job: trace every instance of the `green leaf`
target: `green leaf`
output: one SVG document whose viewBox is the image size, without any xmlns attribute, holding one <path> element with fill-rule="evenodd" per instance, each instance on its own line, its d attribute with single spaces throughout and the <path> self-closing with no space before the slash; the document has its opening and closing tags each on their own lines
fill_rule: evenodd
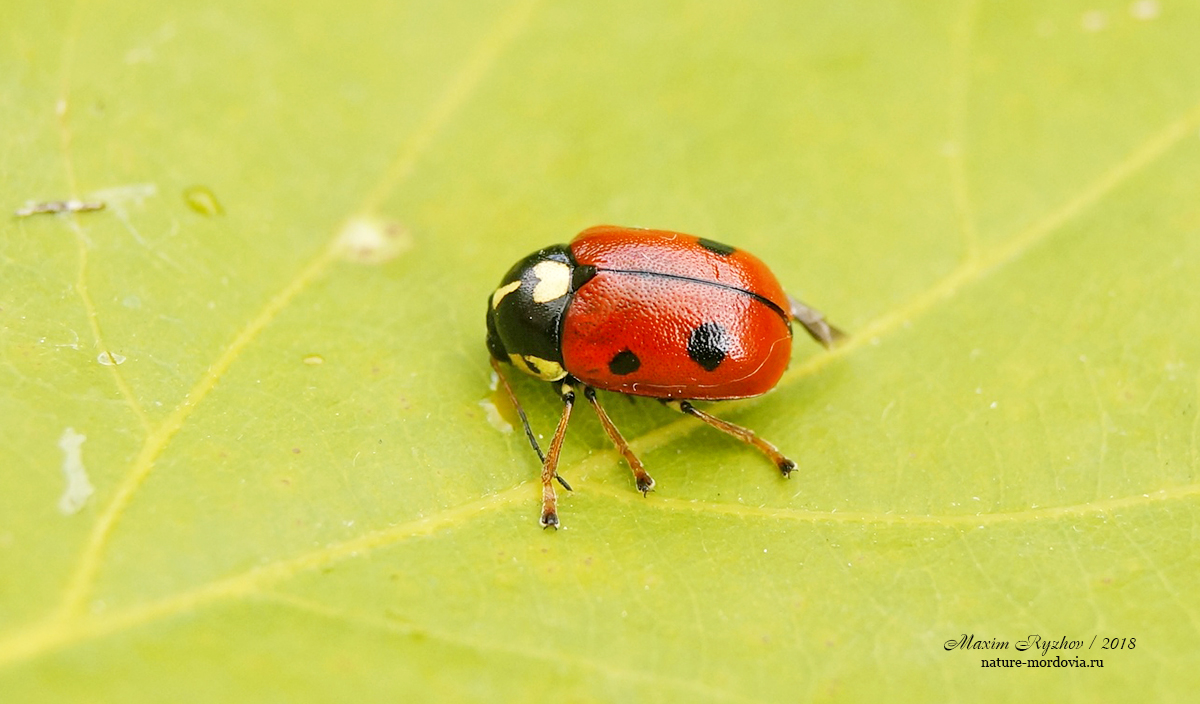
<svg viewBox="0 0 1200 704">
<path fill-rule="evenodd" d="M 17 3 L 6 11 L 0 53 L 0 206 L 15 212 L 28 201 L 103 200 L 105 210 L 0 220 L 0 691 L 5 701 L 883 701 L 1183 700 L 1200 688 L 1200 560 L 1196 555 L 1200 453 L 1200 63 L 1194 60 L 1200 5 L 1178 2 L 595 3 L 509 0 L 471 3 Z M 659 484 L 643 499 L 594 417 L 581 407 L 564 447 L 560 531 L 538 528 L 539 466 L 519 432 L 499 432 L 483 339 L 484 300 L 513 260 L 598 222 L 652 226 L 702 234 L 758 253 L 790 288 L 854 335 L 832 354 L 798 339 L 791 371 L 771 395 L 710 408 L 774 441 L 801 466 L 786 482 L 754 451 L 648 401 L 603 400 Z M 1084 643 L 1046 656 L 1103 662 L 1103 668 L 984 669 L 985 658 L 1044 659 L 1041 649 L 1015 650 L 1032 635 Z M 513 379 L 537 432 L 549 436 L 559 411 L 544 383 Z M 966 635 L 1007 650 L 946 649 Z"/>
</svg>

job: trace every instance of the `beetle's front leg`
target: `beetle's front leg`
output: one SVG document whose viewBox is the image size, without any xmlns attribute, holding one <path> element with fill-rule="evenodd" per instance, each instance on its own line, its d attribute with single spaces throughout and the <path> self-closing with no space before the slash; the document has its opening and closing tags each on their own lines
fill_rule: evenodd
<svg viewBox="0 0 1200 704">
<path fill-rule="evenodd" d="M 575 391 L 572 382 L 568 379 L 559 385 L 558 390 L 564 402 L 563 411 L 548 451 L 544 459 L 541 477 L 543 491 L 542 508 L 540 523 L 543 527 L 558 527 L 557 500 L 553 483 L 557 475 L 557 468 L 561 448 L 575 399 Z"/>
</svg>

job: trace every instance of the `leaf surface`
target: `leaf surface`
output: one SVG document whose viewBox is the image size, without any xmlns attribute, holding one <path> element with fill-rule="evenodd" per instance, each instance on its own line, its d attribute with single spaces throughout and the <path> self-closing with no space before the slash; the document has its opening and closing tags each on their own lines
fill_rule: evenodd
<svg viewBox="0 0 1200 704">
<path fill-rule="evenodd" d="M 19 701 L 507 700 L 520 701 L 834 701 L 1183 700 L 1200 687 L 1200 563 L 1197 559 L 1200 363 L 1200 64 L 1193 60 L 1200 8 L 1188 3 L 580 3 L 509 0 L 467 4 L 366 2 L 352 7 L 269 3 L 17 3 L 0 32 L 0 194 L 12 212 L 28 201 L 104 200 L 105 210 L 0 221 L 0 689 Z M 769 263 L 786 286 L 854 335 L 832 354 L 798 338 L 791 370 L 772 394 L 710 409 L 771 439 L 801 465 L 787 482 L 751 450 L 650 403 L 602 399 L 659 484 L 643 499 L 590 412 L 580 408 L 563 451 L 562 531 L 537 529 L 538 467 L 521 434 L 497 430 L 483 334 L 484 299 L 513 260 L 598 222 L 684 230 L 747 248 Z M 986 669 L 981 659 L 1044 657 L 1015 647 L 1031 635 L 1085 643 L 1046 656 L 1104 660 L 1102 668 Z M 544 383 L 513 379 L 536 429 L 548 437 L 559 411 Z M 60 509 L 73 434 L 93 493 L 75 514 Z M 946 649 L 966 634 L 1007 650 Z M 1134 649 L 1101 650 L 1104 638 L 1137 639 Z"/>
</svg>

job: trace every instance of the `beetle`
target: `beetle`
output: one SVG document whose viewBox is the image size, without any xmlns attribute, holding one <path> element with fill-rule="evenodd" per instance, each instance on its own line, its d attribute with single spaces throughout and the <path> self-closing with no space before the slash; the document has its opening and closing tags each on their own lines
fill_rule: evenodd
<svg viewBox="0 0 1200 704">
<path fill-rule="evenodd" d="M 596 389 L 655 399 L 757 448 L 777 466 L 785 479 L 797 465 L 752 431 L 698 410 L 692 402 L 743 398 L 764 394 L 776 385 L 790 361 L 793 319 L 828 349 L 845 335 L 825 321 L 823 314 L 786 294 L 767 266 L 748 252 L 712 240 L 671 231 L 603 225 L 584 230 L 568 244 L 545 247 L 516 262 L 489 297 L 486 320 L 489 359 L 522 422 L 527 436 L 542 463 L 542 527 L 559 526 L 554 480 L 571 489 L 557 473 L 559 453 L 578 390 L 593 408 L 608 436 L 631 468 L 637 489 L 645 495 L 656 485 L 598 401 Z M 552 384 L 565 406 L 547 453 L 542 451 L 500 365 L 507 364 Z"/>
</svg>

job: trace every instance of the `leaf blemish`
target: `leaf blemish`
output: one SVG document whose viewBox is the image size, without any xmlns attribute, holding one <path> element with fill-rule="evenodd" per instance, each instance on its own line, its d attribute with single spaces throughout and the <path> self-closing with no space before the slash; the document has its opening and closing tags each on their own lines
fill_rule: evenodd
<svg viewBox="0 0 1200 704">
<path fill-rule="evenodd" d="M 400 223 L 369 217 L 356 217 L 348 221 L 337 235 L 334 246 L 338 254 L 345 260 L 361 264 L 381 264 L 391 260 L 408 250 L 412 243 L 410 234 Z"/>
<path fill-rule="evenodd" d="M 80 511 L 94 491 L 82 461 L 82 444 L 86 440 L 86 436 L 75 431 L 70 427 L 66 427 L 59 440 L 58 446 L 64 453 L 62 469 L 68 485 L 58 503 L 59 510 L 65 515 L 72 515 Z"/>
<path fill-rule="evenodd" d="M 182 194 L 185 203 L 193 212 L 208 217 L 224 215 L 224 209 L 211 189 L 202 185 L 195 185 L 185 189 Z"/>
<path fill-rule="evenodd" d="M 122 364 L 128 359 L 123 355 L 109 351 L 104 351 L 98 355 L 97 360 L 101 365 L 108 366 L 114 366 Z"/>
<path fill-rule="evenodd" d="M 485 416 L 489 424 L 496 429 L 503 433 L 509 433 L 513 432 L 513 426 L 504 418 L 496 404 L 491 398 L 486 398 L 479 401 L 478 405 L 484 410 Z"/>
<path fill-rule="evenodd" d="M 1130 5 L 1130 14 L 1135 19 L 1145 21 L 1154 19 L 1158 17 L 1160 12 L 1160 7 L 1157 0 L 1138 0 Z"/>
<path fill-rule="evenodd" d="M 71 199 L 64 201 L 30 201 L 23 207 L 14 212 L 15 217 L 22 218 L 40 214 L 82 213 L 103 210 L 106 206 L 105 201 L 83 201 L 76 199 Z"/>
<path fill-rule="evenodd" d="M 125 206 L 131 206 L 141 207 L 146 199 L 157 195 L 157 186 L 153 183 L 140 183 L 117 186 L 92 192 L 91 197 L 99 201 L 103 201 L 121 213 L 125 213 Z"/>
<path fill-rule="evenodd" d="M 1091 33 L 1098 32 L 1106 28 L 1108 21 L 1107 13 L 1101 10 L 1089 10 L 1083 14 L 1081 21 L 1082 28 L 1086 31 Z"/>
</svg>

